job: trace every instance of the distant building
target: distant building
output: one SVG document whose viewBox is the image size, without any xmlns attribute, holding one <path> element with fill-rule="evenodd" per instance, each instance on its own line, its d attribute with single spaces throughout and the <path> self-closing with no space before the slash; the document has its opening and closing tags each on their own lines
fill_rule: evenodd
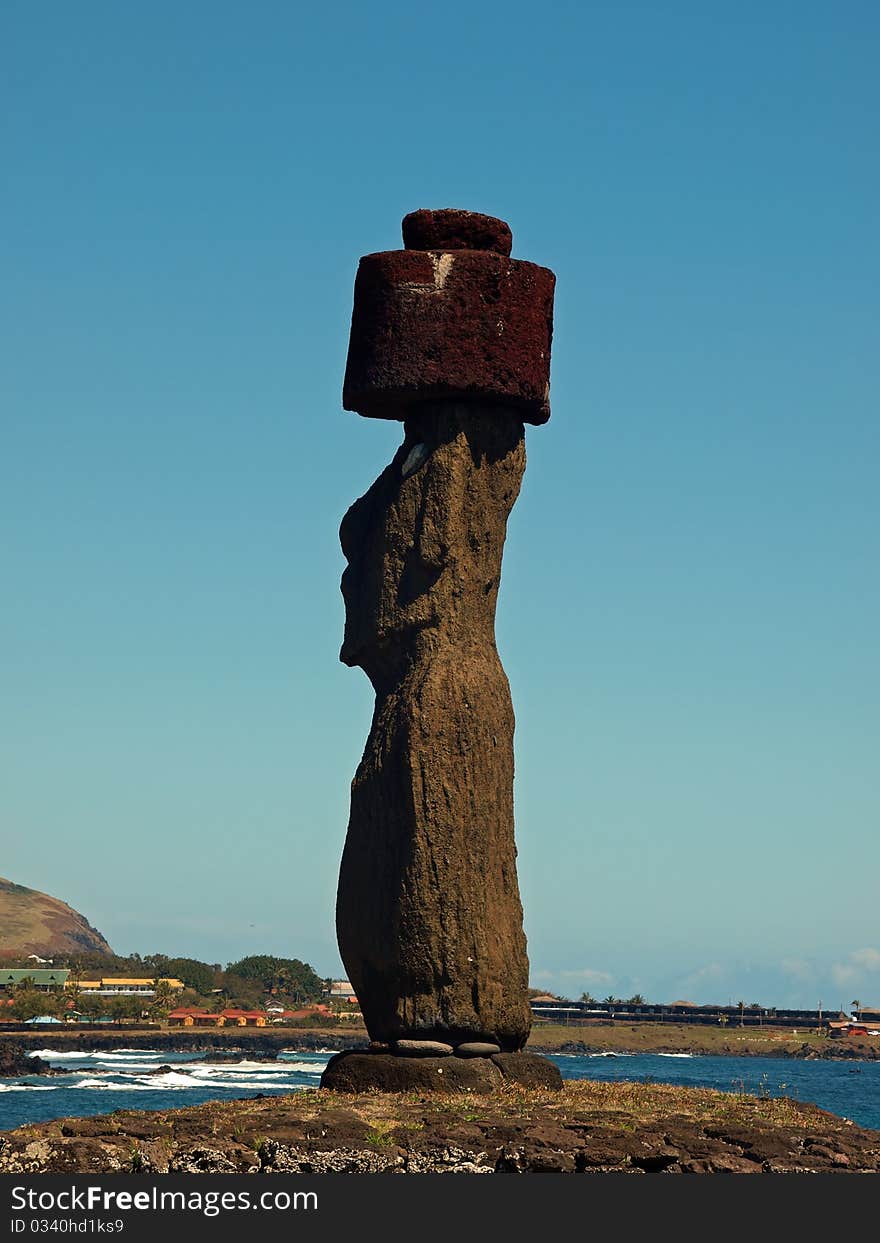
<svg viewBox="0 0 880 1243">
<path fill-rule="evenodd" d="M 0 989 L 11 991 L 18 988 L 24 981 L 29 981 L 32 987 L 41 991 L 57 991 L 64 987 L 70 974 L 69 970 L 41 969 L 37 968 L 19 969 L 8 969 L 0 968 Z"/>
<path fill-rule="evenodd" d="M 77 988 L 81 994 L 104 997 L 133 995 L 154 998 L 157 984 L 156 979 L 127 977 L 102 977 L 101 979 L 72 981 L 67 982 L 67 988 Z M 186 985 L 177 978 L 162 978 L 157 983 L 166 984 L 173 992 L 181 992 Z"/>
<path fill-rule="evenodd" d="M 357 1002 L 357 997 L 355 992 L 348 980 L 336 980 L 331 982 L 329 992 L 327 995 L 331 1001 Z"/>
<path fill-rule="evenodd" d="M 323 1018 L 332 1014 L 330 1007 L 324 1004 L 316 1004 L 292 1010 L 279 1006 L 267 1006 L 267 1014 L 269 1021 L 274 1024 L 281 1024 L 300 1019 L 309 1018 L 319 1022 Z"/>
<path fill-rule="evenodd" d="M 189 1008 L 180 1008 L 170 1012 L 168 1016 L 168 1022 L 170 1026 L 182 1027 L 205 1026 L 223 1026 L 222 1015 L 218 1012 L 211 1012 L 199 1009 Z"/>
<path fill-rule="evenodd" d="M 264 1027 L 267 1021 L 265 1012 L 236 1009 L 225 1009 L 222 1013 L 224 1025 L 235 1026 L 251 1026 Z"/>
<path fill-rule="evenodd" d="M 833 1020 L 828 1023 L 829 1033 L 832 1038 L 850 1037 L 869 1034 L 868 1027 L 866 1023 L 849 1020 Z"/>
<path fill-rule="evenodd" d="M 251 1027 L 262 1027 L 266 1025 L 266 1014 L 261 1011 L 250 1011 L 238 1009 L 227 1009 L 220 1012 L 207 1011 L 193 1008 L 179 1008 L 168 1014 L 169 1025 L 187 1027 L 221 1027 L 228 1026 Z"/>
</svg>

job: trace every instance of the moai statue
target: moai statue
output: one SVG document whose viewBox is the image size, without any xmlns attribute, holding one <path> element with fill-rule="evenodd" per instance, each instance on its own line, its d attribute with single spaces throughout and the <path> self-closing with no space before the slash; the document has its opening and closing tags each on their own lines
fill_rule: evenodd
<svg viewBox="0 0 880 1243">
<path fill-rule="evenodd" d="M 524 1046 L 529 1033 L 528 964 L 516 870 L 513 805 L 513 713 L 508 683 L 496 649 L 494 621 L 507 521 L 525 469 L 524 423 L 543 424 L 548 419 L 554 273 L 510 256 L 512 232 L 501 220 L 469 212 L 421 210 L 403 219 L 404 250 L 372 254 L 360 259 L 342 404 L 364 416 L 403 421 L 405 437 L 392 462 L 345 516 L 339 534 L 348 566 L 341 580 L 347 615 L 341 660 L 365 670 L 377 694 L 372 726 L 352 787 L 350 818 L 339 878 L 336 927 L 341 955 L 360 1004 L 376 1054 L 329 1067 L 323 1082 L 335 1086 L 406 1086 L 380 1064 L 408 1054 L 407 1083 L 426 1085 L 434 1067 L 419 1079 L 410 1059 L 447 1057 L 445 1086 L 459 1082 L 450 1071 L 464 1057 L 497 1057 L 492 1074 Z M 358 1060 L 371 1068 L 354 1077 L 350 1073 Z M 542 1079 L 556 1082 L 554 1067 Z"/>
</svg>

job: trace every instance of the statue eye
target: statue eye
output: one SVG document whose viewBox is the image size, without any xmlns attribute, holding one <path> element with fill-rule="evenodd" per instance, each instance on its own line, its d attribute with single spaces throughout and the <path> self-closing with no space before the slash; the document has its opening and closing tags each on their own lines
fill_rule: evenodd
<svg viewBox="0 0 880 1243">
<path fill-rule="evenodd" d="M 416 445 L 411 449 L 402 466 L 402 478 L 406 478 L 420 468 L 430 455 L 430 450 L 426 444 L 421 443 Z"/>
</svg>

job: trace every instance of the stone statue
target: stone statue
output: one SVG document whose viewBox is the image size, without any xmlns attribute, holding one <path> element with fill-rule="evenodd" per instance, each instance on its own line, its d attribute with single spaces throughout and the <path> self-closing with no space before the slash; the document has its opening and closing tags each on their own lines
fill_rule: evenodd
<svg viewBox="0 0 880 1243">
<path fill-rule="evenodd" d="M 366 748 L 352 785 L 351 812 L 339 879 L 336 924 L 340 950 L 375 1049 L 428 1057 L 505 1055 L 521 1050 L 529 1034 L 528 963 L 517 877 L 513 809 L 513 713 L 508 683 L 496 649 L 494 623 L 506 526 L 525 468 L 524 422 L 543 423 L 549 418 L 549 371 L 554 275 L 546 269 L 510 258 L 511 232 L 504 222 L 470 212 L 417 211 L 403 220 L 405 250 L 365 256 L 358 271 L 343 405 L 367 416 L 402 420 L 405 438 L 391 463 L 344 517 L 339 535 L 348 565 L 341 580 L 347 618 L 341 660 L 364 669 L 376 690 L 376 705 Z"/>
</svg>

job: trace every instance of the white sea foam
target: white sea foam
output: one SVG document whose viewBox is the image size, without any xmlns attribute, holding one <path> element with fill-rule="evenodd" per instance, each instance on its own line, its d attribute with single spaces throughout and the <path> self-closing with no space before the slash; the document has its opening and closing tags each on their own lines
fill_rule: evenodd
<svg viewBox="0 0 880 1243">
<path fill-rule="evenodd" d="M 122 1063 L 110 1063 L 104 1064 L 99 1061 L 92 1067 L 82 1069 L 105 1070 L 117 1074 L 125 1074 L 136 1071 L 147 1071 L 156 1069 L 159 1063 L 130 1062 Z"/>
<path fill-rule="evenodd" d="M 86 1051 L 60 1051 L 51 1049 L 28 1050 L 28 1056 L 54 1060 L 71 1059 L 83 1059 L 94 1055 Z"/>
<path fill-rule="evenodd" d="M 188 1070 L 196 1070 L 218 1074 L 238 1073 L 279 1074 L 289 1074 L 294 1065 L 313 1066 L 309 1063 L 296 1064 L 287 1062 L 280 1064 L 273 1062 L 243 1060 L 235 1062 L 210 1062 L 188 1061 L 174 1064 L 179 1068 L 184 1067 Z"/>
<path fill-rule="evenodd" d="M 159 1060 L 168 1055 L 161 1051 L 139 1050 L 117 1050 L 105 1051 L 97 1050 L 90 1053 L 90 1056 L 110 1060 L 117 1060 L 124 1063 L 133 1058 L 150 1058 L 154 1060 Z"/>
<path fill-rule="evenodd" d="M 284 1073 L 320 1074 L 326 1066 L 327 1062 L 284 1062 Z"/>
<path fill-rule="evenodd" d="M 195 1077 L 170 1072 L 162 1075 L 146 1078 L 133 1078 L 123 1082 L 107 1079 L 85 1078 L 76 1083 L 65 1085 L 71 1089 L 91 1091 L 126 1092 L 203 1090 L 210 1088 L 215 1091 L 228 1089 L 245 1090 L 270 1086 L 255 1083 L 251 1080 L 234 1080 L 221 1083 L 208 1084 Z M 286 1092 L 292 1092 L 303 1089 L 304 1085 L 288 1083 L 270 1085 L 282 1089 Z"/>
<path fill-rule="evenodd" d="M 118 1054 L 122 1055 L 131 1054 L 135 1054 L 139 1056 L 147 1055 L 160 1057 L 165 1055 L 165 1051 L 159 1050 L 154 1050 L 143 1048 L 123 1048 L 125 1047 L 108 1051 L 112 1054 Z"/>
<path fill-rule="evenodd" d="M 299 1049 L 283 1049 L 279 1051 L 279 1057 L 286 1055 L 296 1055 L 301 1056 L 304 1051 Z M 339 1050 L 321 1047 L 312 1051 L 317 1054 L 328 1055 L 332 1055 L 341 1051 Z"/>
<path fill-rule="evenodd" d="M 695 1055 L 688 1053 L 680 1052 L 678 1053 L 659 1053 L 658 1056 L 672 1058 L 693 1058 Z"/>
<path fill-rule="evenodd" d="M 42 1049 L 29 1051 L 28 1055 L 32 1057 L 40 1057 L 46 1060 L 57 1061 L 70 1059 L 83 1060 L 89 1059 L 98 1060 L 119 1060 L 124 1062 L 132 1057 L 160 1059 L 165 1055 L 161 1051 L 145 1050 L 69 1050 Z"/>
<path fill-rule="evenodd" d="M 55 1091 L 62 1085 L 40 1085 L 18 1084 L 0 1084 L 0 1092 L 27 1091 Z"/>
</svg>

